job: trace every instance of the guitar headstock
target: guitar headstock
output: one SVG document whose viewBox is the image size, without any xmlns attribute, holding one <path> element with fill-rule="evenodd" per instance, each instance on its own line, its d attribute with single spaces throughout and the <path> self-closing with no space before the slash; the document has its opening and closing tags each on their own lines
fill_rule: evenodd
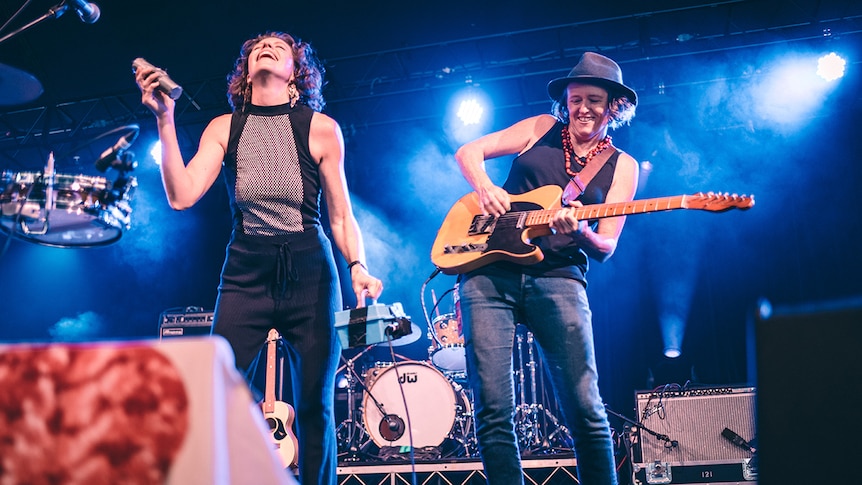
<svg viewBox="0 0 862 485">
<path fill-rule="evenodd" d="M 706 193 L 700 192 L 693 195 L 684 196 L 684 207 L 691 209 L 698 209 L 716 212 L 721 212 L 736 208 L 742 210 L 749 209 L 755 205 L 754 196 L 709 192 Z"/>
<path fill-rule="evenodd" d="M 275 328 L 271 328 L 269 331 L 267 339 L 267 343 L 273 342 L 277 342 L 281 337 L 279 333 Z"/>
</svg>

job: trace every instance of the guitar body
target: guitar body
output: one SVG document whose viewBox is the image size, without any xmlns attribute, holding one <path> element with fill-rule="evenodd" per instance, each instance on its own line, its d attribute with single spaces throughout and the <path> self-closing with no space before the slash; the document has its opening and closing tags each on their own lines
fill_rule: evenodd
<svg viewBox="0 0 862 485">
<path fill-rule="evenodd" d="M 499 219 L 492 230 L 484 231 L 474 226 L 477 217 L 482 214 L 478 201 L 478 195 L 474 192 L 467 194 L 453 205 L 443 222 L 432 247 L 431 256 L 432 261 L 444 274 L 458 274 L 467 272 L 496 261 L 504 260 L 526 265 L 541 261 L 544 257 L 539 248 L 529 242 L 531 238 L 550 234 L 550 229 L 548 225 L 526 226 L 520 225 L 515 221 L 506 221 L 507 216 L 517 211 L 529 211 L 560 208 L 562 192 L 561 187 L 550 185 L 541 187 L 523 194 L 511 196 L 511 210 Z"/>
<path fill-rule="evenodd" d="M 533 238 L 551 234 L 550 221 L 561 208 L 562 188 L 550 184 L 511 198 L 511 210 L 499 217 L 483 215 L 475 192 L 465 195 L 453 205 L 440 228 L 432 246 L 431 260 L 443 274 L 461 274 L 501 260 L 527 265 L 541 261 L 544 257 L 540 249 L 529 241 Z M 582 206 L 574 209 L 577 220 L 587 220 L 680 209 L 696 209 L 714 212 L 723 212 L 734 208 L 744 210 L 754 206 L 753 196 L 722 193 L 701 192 L 694 194 Z"/>
<path fill-rule="evenodd" d="M 270 429 L 272 439 L 276 452 L 285 468 L 296 467 L 298 463 L 298 441 L 292 430 L 295 414 L 294 409 L 289 404 L 275 399 L 276 357 L 276 344 L 281 337 L 277 330 L 270 329 L 267 339 L 265 397 L 261 407 L 266 421 Z"/>
<path fill-rule="evenodd" d="M 291 430 L 295 419 L 295 410 L 288 404 L 281 401 L 274 401 L 273 406 L 274 410 L 270 413 L 264 413 L 264 417 L 269 425 L 272 439 L 282 463 L 285 468 L 298 466 L 298 440 Z"/>
</svg>

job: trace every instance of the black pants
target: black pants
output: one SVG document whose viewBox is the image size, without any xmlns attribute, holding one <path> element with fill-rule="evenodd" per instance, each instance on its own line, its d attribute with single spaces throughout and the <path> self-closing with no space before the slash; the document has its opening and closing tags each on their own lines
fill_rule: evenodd
<svg viewBox="0 0 862 485">
<path fill-rule="evenodd" d="M 336 484 L 337 446 L 335 434 L 334 399 L 334 378 L 341 351 L 334 327 L 334 313 L 342 309 L 342 297 L 331 246 L 322 229 L 285 237 L 252 237 L 235 233 L 228 246 L 215 311 L 213 332 L 227 339 L 235 353 L 237 368 L 248 376 L 254 369 L 270 329 L 277 329 L 286 343 L 296 418 L 300 480 L 306 485 L 313 483 Z"/>
</svg>

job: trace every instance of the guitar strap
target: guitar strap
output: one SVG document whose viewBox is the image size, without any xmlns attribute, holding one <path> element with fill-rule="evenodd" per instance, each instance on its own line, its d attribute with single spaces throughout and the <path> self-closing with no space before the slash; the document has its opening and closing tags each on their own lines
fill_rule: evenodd
<svg viewBox="0 0 862 485">
<path fill-rule="evenodd" d="M 582 195 L 585 189 L 592 179 L 601 169 L 616 151 L 616 147 L 610 147 L 610 149 L 604 151 L 589 161 L 583 169 L 572 177 L 564 190 L 562 197 L 562 205 L 567 206 L 572 202 Z"/>
</svg>

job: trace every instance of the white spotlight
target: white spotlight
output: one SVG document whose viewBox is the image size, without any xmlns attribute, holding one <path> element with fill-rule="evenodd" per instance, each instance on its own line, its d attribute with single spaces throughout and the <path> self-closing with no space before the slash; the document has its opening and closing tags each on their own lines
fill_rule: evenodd
<svg viewBox="0 0 862 485">
<path fill-rule="evenodd" d="M 669 358 L 676 358 L 680 356 L 681 354 L 681 350 L 674 348 L 665 348 L 664 353 L 665 356 Z"/>
<path fill-rule="evenodd" d="M 825 56 L 821 56 L 818 60 L 817 74 L 826 81 L 831 81 L 843 77 L 846 66 L 846 61 L 835 53 L 833 52 Z"/>
<path fill-rule="evenodd" d="M 680 317 L 672 313 L 665 313 L 660 318 L 660 322 L 664 346 L 663 352 L 666 357 L 671 358 L 676 358 L 680 356 L 685 328 L 685 321 Z"/>
<path fill-rule="evenodd" d="M 479 88 L 477 84 L 471 84 L 452 94 L 446 109 L 445 124 L 445 129 L 455 143 L 460 144 L 478 137 L 486 133 L 492 123 L 493 113 L 493 106 L 488 94 Z"/>
<path fill-rule="evenodd" d="M 473 125 L 477 124 L 481 121 L 484 110 L 483 106 L 474 98 L 468 98 L 461 101 L 457 113 L 458 118 L 466 125 Z"/>
</svg>

